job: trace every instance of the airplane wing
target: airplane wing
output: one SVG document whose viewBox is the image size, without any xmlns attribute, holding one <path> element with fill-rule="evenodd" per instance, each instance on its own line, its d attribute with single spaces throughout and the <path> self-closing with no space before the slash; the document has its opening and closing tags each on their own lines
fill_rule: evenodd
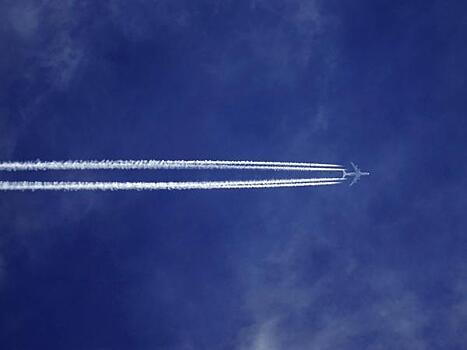
<svg viewBox="0 0 467 350">
<path fill-rule="evenodd" d="M 354 176 L 354 177 L 351 183 L 350 182 L 350 186 L 351 186 L 356 183 L 359 179 L 359 176 Z"/>
</svg>

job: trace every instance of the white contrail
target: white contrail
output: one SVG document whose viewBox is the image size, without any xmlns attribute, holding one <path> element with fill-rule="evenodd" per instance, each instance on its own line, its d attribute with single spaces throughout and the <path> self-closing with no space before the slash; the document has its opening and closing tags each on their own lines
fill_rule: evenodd
<svg viewBox="0 0 467 350">
<path fill-rule="evenodd" d="M 16 182 L 0 181 L 0 191 L 80 191 L 87 190 L 110 191 L 133 190 L 143 191 L 144 190 L 187 190 L 200 189 L 204 190 L 225 189 L 240 189 L 263 188 L 286 187 L 301 187 L 331 185 L 342 183 L 340 178 L 317 178 L 315 179 L 285 179 L 263 180 L 233 181 L 211 181 L 189 182 L 28 182 L 30 181 Z"/>
<path fill-rule="evenodd" d="M 283 162 L 247 161 L 224 161 L 202 160 L 105 160 L 103 161 L 37 161 L 15 162 L 4 162 L 0 163 L 0 171 L 34 171 L 57 170 L 119 170 L 142 169 L 227 169 L 250 170 L 300 171 L 343 171 L 343 167 L 335 164 L 309 163 Z"/>
</svg>

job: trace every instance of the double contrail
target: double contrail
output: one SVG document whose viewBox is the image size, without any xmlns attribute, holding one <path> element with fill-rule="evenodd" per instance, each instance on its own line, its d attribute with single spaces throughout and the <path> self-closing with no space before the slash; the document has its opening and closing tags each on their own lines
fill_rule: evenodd
<svg viewBox="0 0 467 350">
<path fill-rule="evenodd" d="M 158 169 L 220 169 L 290 171 L 333 171 L 344 172 L 344 167 L 334 164 L 285 162 L 245 161 L 183 160 L 106 160 L 102 161 L 46 161 L 24 162 L 0 162 L 0 171 L 36 171 L 59 170 L 113 170 Z M 346 178 L 342 177 L 327 177 L 315 178 L 270 179 L 234 181 L 207 181 L 165 182 L 65 182 L 55 181 L 51 182 L 33 181 L 0 181 L 0 191 L 106 191 L 136 190 L 140 191 L 169 190 L 184 190 L 245 189 L 264 188 L 321 186 L 339 184 Z"/>
</svg>

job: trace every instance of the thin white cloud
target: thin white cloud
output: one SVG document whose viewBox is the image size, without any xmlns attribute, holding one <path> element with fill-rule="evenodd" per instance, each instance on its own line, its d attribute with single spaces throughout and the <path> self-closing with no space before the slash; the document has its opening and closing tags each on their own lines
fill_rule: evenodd
<svg viewBox="0 0 467 350">
<path fill-rule="evenodd" d="M 0 30 L 0 39 L 9 53 L 0 57 L 0 70 L 2 74 L 2 88 L 10 90 L 12 86 L 22 94 L 23 99 L 19 105 L 13 103 L 0 107 L 0 153 L 5 160 L 14 152 L 18 136 L 23 128 L 27 128 L 28 123 L 36 117 L 41 105 L 53 91 L 67 89 L 81 66 L 86 60 L 86 49 L 75 29 L 79 27 L 86 14 L 78 7 L 76 1 L 50 0 L 46 1 L 19 0 L 0 3 L 0 20 L 3 24 Z M 8 124 L 14 120 L 14 124 Z"/>
<path fill-rule="evenodd" d="M 20 0 L 7 7 L 8 24 L 17 35 L 17 45 L 23 48 L 23 54 L 27 56 L 28 66 L 23 71 L 24 78 L 29 79 L 34 82 L 41 71 L 45 71 L 48 76 L 49 89 L 56 88 L 63 89 L 67 87 L 84 56 L 84 49 L 72 32 L 79 25 L 82 18 L 82 14 L 75 1 L 68 1 L 52 0 L 40 3 L 24 0 Z"/>
<path fill-rule="evenodd" d="M 398 277 L 390 277 L 391 283 L 378 287 L 378 279 L 393 275 L 380 271 L 376 272 L 377 276 L 367 271 L 369 282 L 369 295 L 377 295 L 360 304 L 358 308 L 351 311 L 345 310 L 340 311 L 331 303 L 340 279 L 346 277 L 334 270 L 328 271 L 326 275 L 310 285 L 303 285 L 300 276 L 289 267 L 280 274 L 278 283 L 265 283 L 257 280 L 249 287 L 256 290 L 253 301 L 247 291 L 246 302 L 253 314 L 254 324 L 242 332 L 238 349 L 258 350 L 266 346 L 281 349 L 302 349 L 306 348 L 323 349 L 348 348 L 360 337 L 376 333 L 378 338 L 372 341 L 372 347 L 382 349 L 388 349 L 396 347 L 403 349 L 426 349 L 426 344 L 423 337 L 423 329 L 428 321 L 428 316 L 416 297 L 401 284 Z M 310 324 L 308 317 L 315 319 L 314 323 Z M 264 279 L 264 276 L 258 276 L 259 280 Z"/>
<path fill-rule="evenodd" d="M 39 28 L 40 20 L 40 4 L 28 1 L 16 1 L 11 7 L 8 12 L 8 16 L 9 22 L 12 27 L 17 34 L 24 40 L 30 40 L 34 38 L 37 34 Z"/>
<path fill-rule="evenodd" d="M 281 345 L 278 338 L 278 319 L 269 319 L 258 325 L 254 327 L 256 328 L 249 334 L 245 334 L 246 339 L 244 340 L 245 344 L 240 345 L 240 350 L 277 350 L 282 349 Z"/>
</svg>

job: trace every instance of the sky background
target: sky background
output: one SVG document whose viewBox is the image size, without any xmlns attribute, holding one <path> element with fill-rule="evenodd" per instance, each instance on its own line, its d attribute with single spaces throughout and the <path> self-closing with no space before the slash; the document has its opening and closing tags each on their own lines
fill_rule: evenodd
<svg viewBox="0 0 467 350">
<path fill-rule="evenodd" d="M 467 169 L 466 162 L 467 140 L 467 5 L 464 1 L 206 0 L 62 1 L 4 0 L 0 2 L 0 153 L 1 161 L 88 159 L 201 159 L 303 161 L 347 164 L 352 160 L 373 174 L 353 186 L 291 189 L 101 193 L 0 193 L 0 349 L 177 349 L 291 350 L 313 349 L 467 349 Z M 201 179 L 235 177 L 236 172 L 115 172 L 1 173 L 0 179 L 118 180 Z"/>
</svg>

